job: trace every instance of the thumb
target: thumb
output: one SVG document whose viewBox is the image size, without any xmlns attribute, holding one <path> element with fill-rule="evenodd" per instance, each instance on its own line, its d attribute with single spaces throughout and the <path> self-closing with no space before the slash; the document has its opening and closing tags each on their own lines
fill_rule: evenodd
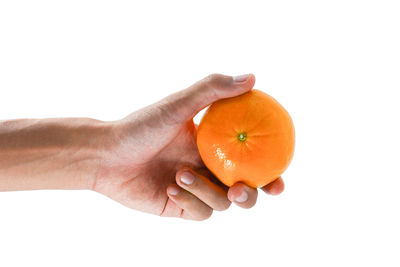
<svg viewBox="0 0 400 267">
<path fill-rule="evenodd" d="M 222 99 L 237 96 L 249 91 L 253 88 L 255 81 L 255 76 L 252 74 L 248 74 L 236 76 L 233 77 L 220 74 L 211 74 L 186 89 L 182 90 L 167 97 L 161 101 L 164 106 L 163 110 L 166 111 L 166 115 L 177 123 L 181 123 L 193 118 L 199 111 L 216 101 Z"/>
</svg>

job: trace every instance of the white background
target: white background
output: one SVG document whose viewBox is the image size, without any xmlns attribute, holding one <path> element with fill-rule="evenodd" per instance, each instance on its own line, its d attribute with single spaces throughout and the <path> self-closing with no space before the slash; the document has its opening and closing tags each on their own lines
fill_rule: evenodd
<svg viewBox="0 0 400 267">
<path fill-rule="evenodd" d="M 286 182 L 286 191 L 276 198 L 261 193 L 257 204 L 251 211 L 232 206 L 228 211 L 215 213 L 209 220 L 201 222 L 159 217 L 131 210 L 97 193 L 86 191 L 56 191 L 10 192 L 0 194 L 0 266 L 328 266 L 400 266 L 400 224 L 399 213 L 400 197 L 399 142 L 400 38 L 400 10 L 398 1 L 284 1 L 80 1 L 0 1 L 0 119 L 60 117 L 90 117 L 103 120 L 118 119 L 173 92 L 187 87 L 208 74 L 215 72 L 231 75 L 253 72 L 257 79 L 255 87 L 269 93 L 285 106 L 292 116 L 296 129 L 296 150 L 292 164 L 283 176 Z"/>
</svg>

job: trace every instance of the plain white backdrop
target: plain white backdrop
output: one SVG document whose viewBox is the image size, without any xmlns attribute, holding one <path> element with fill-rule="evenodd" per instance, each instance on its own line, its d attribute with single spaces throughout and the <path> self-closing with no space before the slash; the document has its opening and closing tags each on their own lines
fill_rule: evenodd
<svg viewBox="0 0 400 267">
<path fill-rule="evenodd" d="M 196 222 L 155 216 L 131 210 L 99 194 L 88 191 L 40 191 L 0 193 L 0 266 L 308 266 L 400 266 L 400 172 L 399 168 L 400 132 L 400 10 L 398 1 L 310 1 L 80 1 L 0 1 L 0 119 L 62 117 L 88 117 L 104 120 L 116 120 L 171 93 L 185 88 L 207 75 L 215 72 L 231 75 L 254 73 L 257 79 L 255 87 L 275 97 L 291 113 L 296 129 L 296 150 L 292 163 L 283 176 L 287 188 L 282 195 L 273 198 L 260 192 L 258 204 L 249 211 L 233 206 L 226 212 L 216 212 L 208 221 Z"/>
</svg>

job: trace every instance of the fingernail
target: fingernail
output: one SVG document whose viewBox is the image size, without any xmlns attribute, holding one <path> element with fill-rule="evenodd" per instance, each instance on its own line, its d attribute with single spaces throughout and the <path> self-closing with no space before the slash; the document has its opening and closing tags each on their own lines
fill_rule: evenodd
<svg viewBox="0 0 400 267">
<path fill-rule="evenodd" d="M 168 189 L 168 193 L 171 195 L 175 196 L 179 193 L 179 189 L 175 187 L 169 187 Z"/>
<path fill-rule="evenodd" d="M 243 191 L 240 196 L 235 199 L 235 201 L 241 203 L 245 202 L 248 198 L 248 195 L 246 191 Z"/>
<path fill-rule="evenodd" d="M 195 178 L 193 174 L 189 172 L 184 172 L 183 174 L 182 172 L 181 178 L 181 182 L 187 185 L 189 185 L 193 183 Z"/>
<path fill-rule="evenodd" d="M 234 83 L 240 83 L 245 81 L 249 78 L 250 74 L 244 74 L 246 75 L 242 75 L 234 76 L 233 79 Z"/>
</svg>

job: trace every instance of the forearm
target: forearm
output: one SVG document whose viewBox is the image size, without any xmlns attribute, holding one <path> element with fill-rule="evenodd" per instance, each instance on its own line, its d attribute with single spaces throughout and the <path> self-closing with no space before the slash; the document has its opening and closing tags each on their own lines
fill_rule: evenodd
<svg viewBox="0 0 400 267">
<path fill-rule="evenodd" d="M 59 118 L 55 119 L 24 119 L 5 121 L 0 121 L 0 191 L 47 189 L 90 189 L 95 182 L 96 174 L 102 156 L 106 138 L 110 130 L 109 124 L 88 118 Z"/>
</svg>

